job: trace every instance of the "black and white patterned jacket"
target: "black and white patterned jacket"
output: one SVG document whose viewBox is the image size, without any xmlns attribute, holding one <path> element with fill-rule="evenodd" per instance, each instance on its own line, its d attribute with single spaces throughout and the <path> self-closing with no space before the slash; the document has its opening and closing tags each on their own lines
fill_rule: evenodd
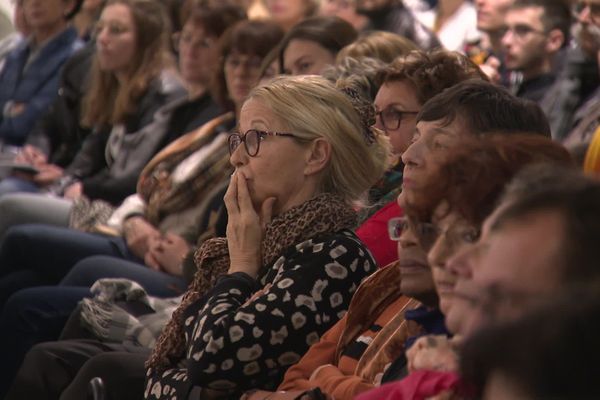
<svg viewBox="0 0 600 400">
<path fill-rule="evenodd" d="M 223 276 L 209 293 L 186 311 L 185 332 L 187 345 L 186 358 L 158 376 L 149 370 L 144 394 L 146 399 L 185 399 L 193 386 L 229 391 L 237 394 L 252 388 L 275 389 L 280 382 L 287 368 L 298 361 L 313 343 L 342 317 L 347 310 L 351 297 L 362 280 L 376 270 L 376 264 L 368 250 L 351 231 L 344 231 L 311 239 L 288 248 L 257 281 L 242 272 Z"/>
</svg>

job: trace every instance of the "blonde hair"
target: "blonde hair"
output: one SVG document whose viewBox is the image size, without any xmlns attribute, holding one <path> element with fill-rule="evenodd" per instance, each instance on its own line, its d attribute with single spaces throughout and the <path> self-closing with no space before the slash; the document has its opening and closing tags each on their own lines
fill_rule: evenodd
<svg viewBox="0 0 600 400">
<path fill-rule="evenodd" d="M 322 77 L 311 75 L 307 76 L 280 76 L 253 90 L 248 98 L 260 101 L 272 110 L 275 115 L 279 117 L 287 129 L 295 134 L 302 140 L 313 140 L 317 138 L 323 138 L 331 144 L 331 159 L 324 172 L 321 184 L 321 192 L 337 194 L 350 204 L 363 201 L 367 190 L 382 176 L 387 166 L 389 151 L 389 144 L 385 137 L 377 130 L 370 128 L 371 121 L 361 115 L 350 97 L 335 87 L 333 83 Z"/>
<path fill-rule="evenodd" d="M 414 50 L 418 50 L 418 46 L 410 40 L 402 36 L 390 32 L 380 31 L 372 31 L 360 36 L 357 40 L 341 49 L 336 58 L 336 64 L 340 63 L 347 57 L 352 57 L 358 59 L 366 57 L 375 58 L 387 63 L 391 62 L 397 57 L 406 55 Z"/>
<path fill-rule="evenodd" d="M 598 177 L 600 176 L 600 126 L 595 132 L 593 136 L 592 140 L 588 148 L 585 156 L 583 169 L 586 174 Z"/>
<path fill-rule="evenodd" d="M 115 4 L 123 4 L 129 8 L 135 26 L 136 36 L 136 50 L 128 72 L 127 82 L 119 83 L 114 72 L 102 71 L 99 66 L 97 57 L 94 57 L 91 74 L 91 84 L 83 102 L 83 114 L 82 121 L 86 126 L 111 125 L 124 122 L 127 116 L 135 112 L 139 99 L 147 89 L 153 79 L 159 76 L 162 71 L 167 68 L 175 69 L 175 64 L 168 45 L 171 28 L 165 9 L 162 3 L 155 0 L 108 0 L 106 7 Z"/>
</svg>

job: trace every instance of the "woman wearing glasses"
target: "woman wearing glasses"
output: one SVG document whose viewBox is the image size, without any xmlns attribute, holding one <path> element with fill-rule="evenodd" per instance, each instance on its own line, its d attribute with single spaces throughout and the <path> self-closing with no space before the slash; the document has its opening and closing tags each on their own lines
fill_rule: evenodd
<svg viewBox="0 0 600 400">
<path fill-rule="evenodd" d="M 395 244 L 387 238 L 387 221 L 391 218 L 400 216 L 402 212 L 396 202 L 402 183 L 402 173 L 404 166 L 400 158 L 411 142 L 415 129 L 417 114 L 425 102 L 443 90 L 467 79 L 485 79 L 480 70 L 464 56 L 442 50 L 432 52 L 414 51 L 405 56 L 399 57 L 380 72 L 379 79 L 382 83 L 374 101 L 376 112 L 376 126 L 388 136 L 392 146 L 393 159 L 383 179 L 370 190 L 370 199 L 374 206 L 362 217 L 366 220 L 356 232 L 367 245 L 380 265 L 384 266 L 396 260 L 397 256 Z"/>
</svg>

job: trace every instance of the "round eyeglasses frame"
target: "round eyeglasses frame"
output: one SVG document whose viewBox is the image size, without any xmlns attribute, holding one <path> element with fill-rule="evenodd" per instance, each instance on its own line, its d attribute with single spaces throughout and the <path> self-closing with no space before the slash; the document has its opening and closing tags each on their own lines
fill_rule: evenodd
<svg viewBox="0 0 600 400">
<path fill-rule="evenodd" d="M 228 138 L 229 152 L 231 156 L 243 141 L 245 150 L 248 156 L 255 157 L 258 153 L 260 148 L 260 144 L 265 137 L 270 136 L 278 136 L 299 138 L 298 136 L 292 133 L 284 132 L 268 131 L 253 129 L 249 129 L 244 134 L 236 133 L 232 133 Z M 254 149 L 254 143 L 256 144 Z"/>
</svg>

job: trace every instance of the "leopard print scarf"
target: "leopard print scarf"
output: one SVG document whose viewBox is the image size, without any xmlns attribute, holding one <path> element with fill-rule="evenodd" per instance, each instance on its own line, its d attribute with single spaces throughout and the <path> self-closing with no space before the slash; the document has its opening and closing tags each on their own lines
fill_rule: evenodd
<svg viewBox="0 0 600 400">
<path fill-rule="evenodd" d="M 356 223 L 356 212 L 338 196 L 331 194 L 322 194 L 276 217 L 266 228 L 262 244 L 262 257 L 263 273 L 283 253 L 286 248 L 321 234 L 354 228 Z M 196 301 L 214 285 L 218 277 L 226 273 L 229 267 L 229 258 L 226 238 L 215 238 L 207 241 L 199 248 L 195 255 L 195 260 L 198 270 L 180 305 L 163 331 L 151 356 L 145 365 L 149 368 L 161 370 L 167 369 L 173 360 L 177 360 L 183 357 L 186 345 L 183 326 L 184 322 L 183 316 L 187 307 Z"/>
</svg>

